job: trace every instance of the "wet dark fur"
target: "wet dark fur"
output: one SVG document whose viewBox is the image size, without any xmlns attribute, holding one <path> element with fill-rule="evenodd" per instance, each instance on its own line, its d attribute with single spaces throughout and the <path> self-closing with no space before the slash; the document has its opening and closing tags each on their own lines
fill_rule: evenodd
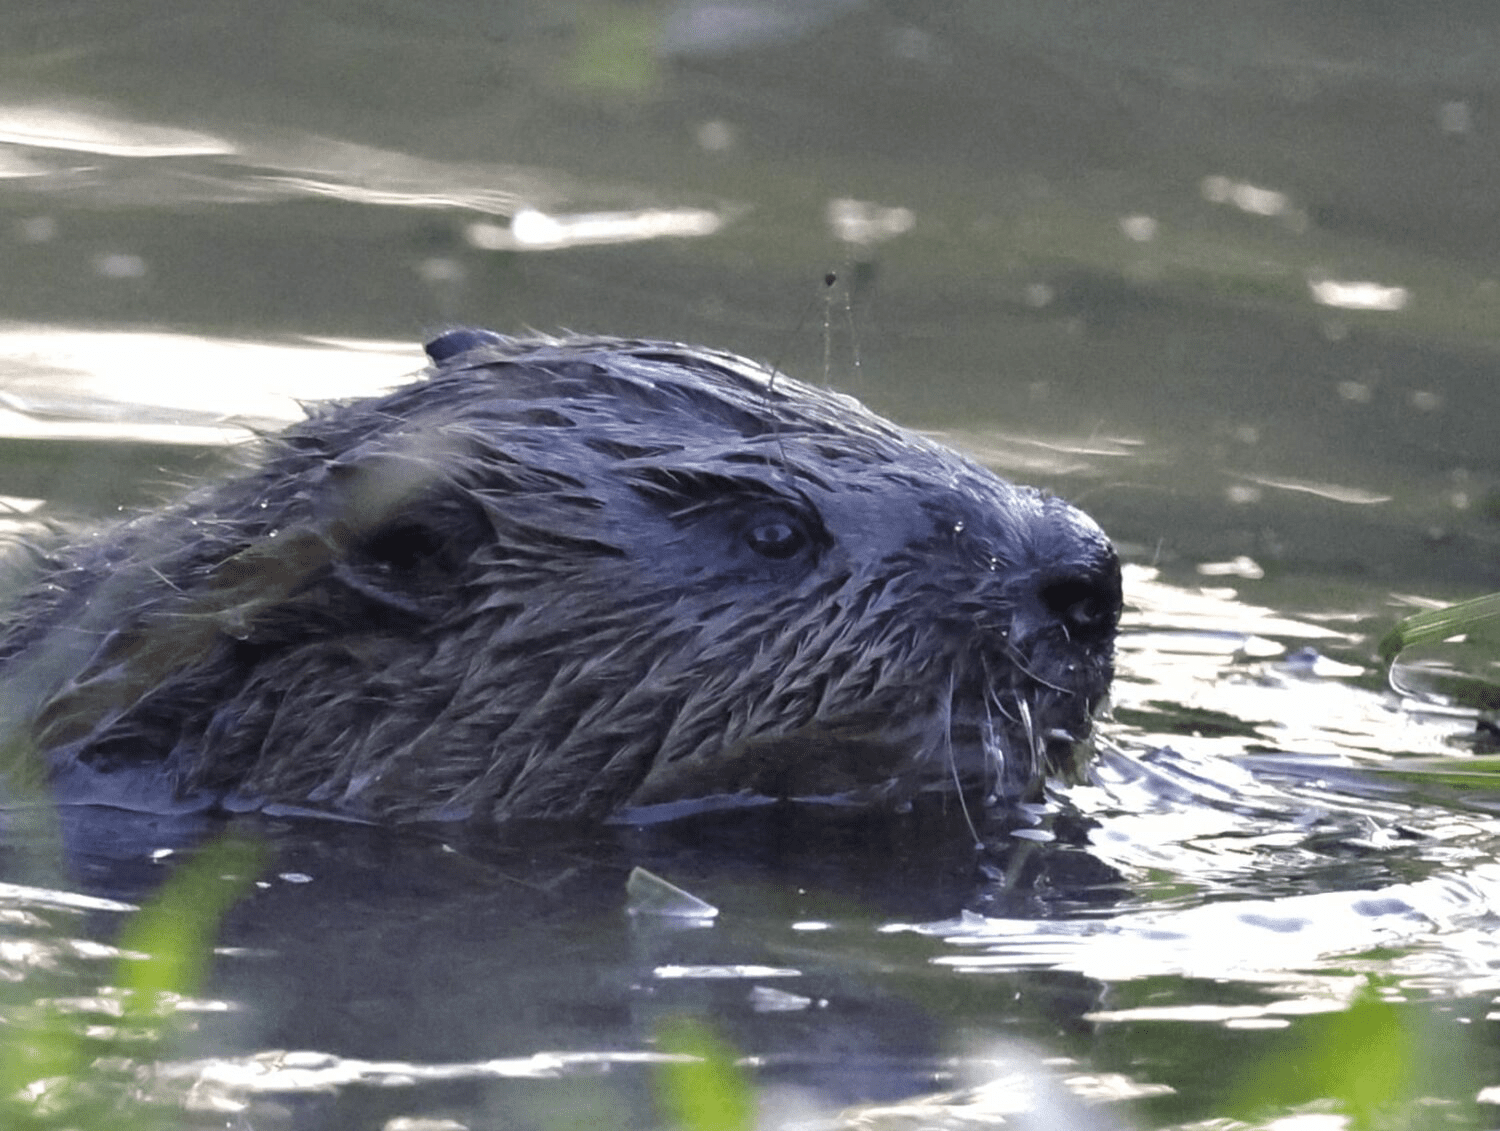
<svg viewBox="0 0 1500 1131">
<path fill-rule="evenodd" d="M 325 407 L 263 445 L 256 469 L 66 549 L 15 609 L 0 643 L 0 708 L 46 767 L 58 797 L 147 808 L 288 805 L 386 820 L 487 816 L 604 816 L 628 806 L 734 792 L 898 802 L 919 789 L 963 785 L 973 798 L 1013 799 L 1035 791 L 1053 752 L 1083 738 L 1108 685 L 1120 593 L 1116 555 L 1094 523 L 1059 499 L 1007 483 L 956 454 L 873 415 L 850 399 L 797 383 L 731 356 L 672 344 L 613 340 L 517 340 L 457 330 L 429 347 L 440 361 L 419 381 L 388 396 Z"/>
</svg>

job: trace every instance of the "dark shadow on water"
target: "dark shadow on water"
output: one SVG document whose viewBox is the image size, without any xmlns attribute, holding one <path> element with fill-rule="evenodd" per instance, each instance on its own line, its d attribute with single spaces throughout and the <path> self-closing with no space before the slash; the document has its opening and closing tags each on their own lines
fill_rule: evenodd
<svg viewBox="0 0 1500 1131">
<path fill-rule="evenodd" d="M 60 846 L 66 881 L 79 891 L 103 898 L 137 900 L 148 896 L 169 873 L 161 863 L 229 828 L 262 835 L 271 847 L 276 872 L 315 875 L 321 896 L 369 900 L 463 895 L 477 888 L 501 890 L 531 917 L 564 908 L 624 906 L 626 877 L 635 866 L 675 877 L 676 883 L 760 884 L 834 892 L 885 918 L 915 921 L 943 919 L 967 910 L 1034 917 L 1108 903 L 1122 893 L 1120 875 L 1087 854 L 1090 822 L 1063 808 L 1044 815 L 981 813 L 978 825 L 953 801 L 925 799 L 907 813 L 870 812 L 830 805 L 787 803 L 722 810 L 650 825 L 588 825 L 556 821 L 380 827 L 330 820 L 252 816 L 229 819 L 200 813 L 157 815 L 98 806 L 65 805 L 46 815 L 34 810 L 8 814 L 6 852 L 41 854 Z"/>
</svg>

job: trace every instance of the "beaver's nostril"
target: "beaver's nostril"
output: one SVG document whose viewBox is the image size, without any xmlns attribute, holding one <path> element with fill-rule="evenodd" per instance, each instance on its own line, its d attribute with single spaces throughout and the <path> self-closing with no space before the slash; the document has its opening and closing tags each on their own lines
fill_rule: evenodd
<svg viewBox="0 0 1500 1131">
<path fill-rule="evenodd" d="M 1121 595 L 1118 575 L 1089 573 L 1057 577 L 1044 582 L 1038 593 L 1044 607 L 1057 618 L 1075 640 L 1094 641 L 1107 639 L 1115 630 L 1121 610 Z"/>
</svg>

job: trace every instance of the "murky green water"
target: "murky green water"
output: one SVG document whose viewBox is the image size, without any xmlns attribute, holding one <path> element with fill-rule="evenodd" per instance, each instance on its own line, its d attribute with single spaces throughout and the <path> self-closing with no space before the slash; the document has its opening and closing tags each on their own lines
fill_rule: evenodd
<svg viewBox="0 0 1500 1131">
<path fill-rule="evenodd" d="M 1373 642 L 1410 608 L 1500 588 L 1497 417 L 1500 12 L 1478 4 L 802 3 L 449 3 L 288 7 L 83 3 L 0 13 L 0 482 L 14 523 L 108 516 L 224 466 L 227 445 L 297 416 L 298 401 L 386 388 L 419 366 L 422 335 L 455 322 L 677 338 L 737 350 L 834 384 L 1018 477 L 1077 499 L 1115 536 L 1131 565 L 1115 709 L 1095 783 L 1060 791 L 1032 826 L 987 829 L 979 849 L 956 813 L 886 824 L 837 813 L 756 813 L 578 836 L 537 829 L 479 844 L 308 824 L 254 826 L 273 851 L 263 883 L 228 916 L 210 979 L 170 1041 L 110 1047 L 109 945 L 132 902 L 152 888 L 196 830 L 75 815 L 61 872 L 53 835 L 14 821 L 1 861 L 0 960 L 11 1028 L 30 1002 L 60 1001 L 99 1042 L 94 1070 L 198 1126 L 244 1128 L 657 1126 L 646 1055 L 664 1018 L 706 1017 L 749 1059 L 766 1126 L 1182 1125 L 1237 1116 L 1340 1120 L 1322 1061 L 1392 1063 L 1394 1123 L 1495 1124 L 1499 805 L 1492 790 L 1395 777 L 1402 758 L 1459 752 L 1473 721 L 1386 693 Z M 625 877 L 641 864 L 719 907 L 711 926 L 628 914 Z M 1398 1037 L 1338 1028 L 1371 984 L 1389 1005 Z"/>
</svg>

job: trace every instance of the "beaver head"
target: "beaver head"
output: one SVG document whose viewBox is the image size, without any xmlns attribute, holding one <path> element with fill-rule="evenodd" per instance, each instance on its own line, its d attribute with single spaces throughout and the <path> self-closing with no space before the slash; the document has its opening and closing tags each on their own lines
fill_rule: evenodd
<svg viewBox="0 0 1500 1131">
<path fill-rule="evenodd" d="M 733 356 L 672 344 L 587 338 L 519 340 L 463 329 L 434 340 L 425 379 L 384 397 L 325 407 L 266 443 L 254 470 L 62 552 L 0 637 L 0 676 L 11 718 L 24 718 L 60 797 L 126 805 L 298 806 L 390 821 L 476 816 L 598 816 L 652 803 L 732 793 L 897 802 L 934 786 L 1007 801 L 1034 794 L 1056 753 L 1082 740 L 1109 683 L 1121 592 L 1116 553 L 1095 523 L 1060 499 L 1006 482 L 949 450 L 873 415 L 850 398 L 810 387 Z"/>
</svg>

